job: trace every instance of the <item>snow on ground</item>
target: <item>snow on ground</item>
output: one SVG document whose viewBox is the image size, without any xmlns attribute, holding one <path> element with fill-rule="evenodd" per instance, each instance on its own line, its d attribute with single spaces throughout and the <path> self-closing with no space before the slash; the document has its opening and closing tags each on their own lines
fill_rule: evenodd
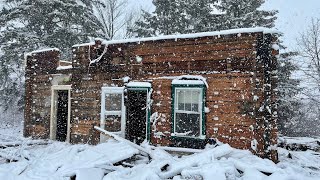
<svg viewBox="0 0 320 180">
<path fill-rule="evenodd" d="M 259 158 L 248 151 L 235 149 L 226 144 L 215 147 L 208 147 L 202 152 L 189 155 L 172 155 L 159 148 L 152 148 L 146 144 L 142 146 L 150 151 L 149 155 L 140 152 L 136 149 L 123 142 L 112 140 L 96 146 L 84 145 L 72 145 L 65 143 L 51 141 L 26 139 L 21 136 L 21 127 L 12 126 L 3 128 L 0 124 L 0 156 L 5 157 L 0 160 L 0 180 L 35 180 L 39 179 L 60 180 L 68 179 L 75 176 L 77 180 L 100 180 L 119 179 L 144 180 L 165 179 L 172 178 L 176 180 L 183 179 L 204 179 L 227 180 L 320 180 L 320 153 L 312 151 L 290 151 L 279 148 L 280 163 L 276 164 L 269 160 Z M 121 161 L 136 155 L 129 160 Z M 10 147 L 10 143 L 18 146 Z"/>
<path fill-rule="evenodd" d="M 317 151 L 320 151 L 320 138 L 304 137 L 280 137 L 278 141 L 280 145 L 284 146 L 288 149 L 292 149 L 290 150 L 297 149 L 309 149 Z"/>
</svg>

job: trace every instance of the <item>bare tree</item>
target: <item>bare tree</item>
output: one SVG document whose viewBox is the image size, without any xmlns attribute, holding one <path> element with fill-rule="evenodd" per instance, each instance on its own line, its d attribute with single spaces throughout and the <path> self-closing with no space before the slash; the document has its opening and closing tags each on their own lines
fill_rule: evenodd
<svg viewBox="0 0 320 180">
<path fill-rule="evenodd" d="M 135 36 L 134 32 L 132 30 L 136 28 L 137 26 L 136 22 L 137 22 L 142 19 L 141 10 L 132 10 L 131 12 L 127 14 L 126 22 L 125 27 L 125 31 L 124 35 L 126 35 L 122 38 L 130 38 Z"/>
<path fill-rule="evenodd" d="M 303 63 L 302 68 L 302 69 L 306 76 L 315 83 L 316 83 L 316 87 L 320 93 L 320 19 L 312 19 L 311 24 L 305 32 L 301 34 L 299 40 L 298 38 L 298 43 L 300 54 L 303 58 L 304 65 Z"/>
<path fill-rule="evenodd" d="M 314 124 L 318 124 L 320 120 L 320 19 L 315 18 L 311 20 L 311 23 L 304 33 L 301 34 L 297 41 L 298 42 L 299 52 L 301 56 L 302 63 L 300 63 L 300 68 L 305 75 L 306 79 L 302 81 L 305 87 L 302 93 L 306 98 L 303 103 L 309 108 L 303 110 L 304 117 L 299 120 L 300 128 L 303 128 L 305 132 L 308 132 L 308 135 L 313 135 L 318 134 L 315 132 L 319 132 L 319 128 Z"/>
<path fill-rule="evenodd" d="M 105 34 L 105 39 L 109 40 L 123 38 L 127 38 L 131 36 L 129 31 L 128 30 L 133 26 L 135 21 L 139 18 L 139 13 L 137 13 L 137 11 L 133 9 L 129 9 L 128 4 L 128 0 L 96 0 L 94 3 L 94 10 L 96 15 L 103 27 L 101 29 L 103 30 L 103 34 Z"/>
</svg>

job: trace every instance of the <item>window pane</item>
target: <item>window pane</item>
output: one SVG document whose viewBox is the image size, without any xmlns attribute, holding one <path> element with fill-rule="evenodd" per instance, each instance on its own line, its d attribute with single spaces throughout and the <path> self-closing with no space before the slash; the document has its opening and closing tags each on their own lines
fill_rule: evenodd
<svg viewBox="0 0 320 180">
<path fill-rule="evenodd" d="M 113 132 L 116 132 L 121 131 L 121 118 L 119 116 L 111 115 L 106 115 L 105 118 L 106 122 L 105 120 L 105 130 Z"/>
<path fill-rule="evenodd" d="M 177 95 L 176 99 L 178 107 L 176 107 L 176 109 L 184 111 L 190 111 L 199 112 L 199 102 L 201 97 L 200 96 L 201 90 L 197 89 L 187 89 L 185 90 L 177 90 Z"/>
<path fill-rule="evenodd" d="M 122 98 L 122 94 L 106 94 L 105 103 L 106 111 L 121 111 L 121 104 Z"/>
<path fill-rule="evenodd" d="M 200 115 L 198 114 L 177 113 L 176 113 L 176 133 L 183 133 L 180 135 L 189 136 L 199 136 L 200 132 Z"/>
<path fill-rule="evenodd" d="M 113 121 L 118 122 L 116 121 L 120 122 L 121 121 L 121 117 L 116 115 L 106 115 L 105 118 L 107 121 Z"/>
<path fill-rule="evenodd" d="M 198 112 L 199 112 L 199 104 L 192 104 L 191 111 Z"/>
<path fill-rule="evenodd" d="M 196 89 L 188 89 L 190 90 L 185 90 L 185 103 L 190 103 L 188 104 L 194 103 L 198 103 L 199 99 L 200 90 Z"/>
<path fill-rule="evenodd" d="M 192 90 L 191 95 L 192 99 L 191 97 L 191 102 L 194 103 L 198 103 L 199 101 L 200 90 Z"/>
<path fill-rule="evenodd" d="M 177 101 L 178 105 L 178 110 L 184 110 L 184 103 L 185 99 L 184 101 L 185 97 L 185 91 L 179 90 L 177 90 L 177 99 L 178 103 Z"/>
<path fill-rule="evenodd" d="M 185 103 L 185 111 L 191 111 L 191 103 Z"/>
</svg>

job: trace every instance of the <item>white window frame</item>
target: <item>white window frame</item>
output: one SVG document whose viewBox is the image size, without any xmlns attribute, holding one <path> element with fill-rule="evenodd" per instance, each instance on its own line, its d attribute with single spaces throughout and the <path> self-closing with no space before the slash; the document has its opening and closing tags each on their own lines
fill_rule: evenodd
<svg viewBox="0 0 320 180">
<path fill-rule="evenodd" d="M 51 88 L 51 104 L 50 123 L 50 139 L 55 140 L 56 140 L 57 122 L 57 108 L 56 110 L 57 104 L 57 92 L 60 90 L 67 90 L 68 92 L 68 108 L 67 127 L 67 133 L 66 142 L 70 142 L 70 137 L 71 129 L 70 131 L 71 125 L 70 121 L 71 115 L 71 85 L 53 85 Z"/>
<path fill-rule="evenodd" d="M 195 138 L 203 138 L 202 126 L 204 125 L 202 124 L 203 118 L 203 88 L 195 87 L 175 87 L 174 96 L 174 105 L 173 109 L 174 117 L 174 136 L 180 137 Z M 195 136 L 181 135 L 180 134 L 176 132 L 176 114 L 178 113 L 195 114 L 199 114 L 200 116 L 199 123 L 199 136 Z M 199 102 L 198 108 L 198 112 L 192 111 L 190 111 L 178 110 L 178 91 L 181 90 L 199 90 L 199 99 L 198 104 Z"/>
<path fill-rule="evenodd" d="M 105 129 L 106 115 L 116 115 L 121 116 L 121 134 L 119 134 L 123 137 L 125 137 L 125 112 L 126 112 L 124 104 L 124 87 L 102 87 L 101 96 L 101 109 L 100 124 L 100 128 Z M 121 110 L 119 111 L 110 111 L 106 110 L 105 103 L 106 105 L 106 98 L 105 100 L 106 94 L 121 94 Z M 103 142 L 105 141 L 105 138 L 102 134 L 100 137 L 100 141 Z"/>
</svg>

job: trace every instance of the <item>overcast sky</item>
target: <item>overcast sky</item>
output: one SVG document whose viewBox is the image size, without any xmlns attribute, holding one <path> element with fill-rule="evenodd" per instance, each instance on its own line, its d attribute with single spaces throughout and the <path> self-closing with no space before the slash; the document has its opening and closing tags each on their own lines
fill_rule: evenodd
<svg viewBox="0 0 320 180">
<path fill-rule="evenodd" d="M 299 36 L 299 33 L 303 32 L 309 25 L 313 17 L 320 18 L 320 0 L 267 0 L 265 6 L 266 8 L 271 9 L 275 9 L 279 10 L 278 19 L 276 22 L 276 28 L 284 33 L 283 39 L 285 44 L 289 49 L 293 49 L 296 45 L 296 40 Z"/>
<path fill-rule="evenodd" d="M 270 9 L 275 9 L 279 11 L 278 18 L 276 22 L 276 27 L 274 27 L 284 33 L 282 39 L 285 45 L 290 49 L 295 49 L 296 45 L 295 39 L 299 36 L 299 33 L 303 32 L 306 27 L 310 24 L 311 18 L 314 17 L 320 18 L 320 0 L 267 0 L 263 8 Z M 154 8 L 152 4 L 152 0 L 128 0 L 134 3 L 137 7 L 140 6 L 148 10 L 153 10 Z"/>
<path fill-rule="evenodd" d="M 284 33 L 282 40 L 284 40 L 284 44 L 290 49 L 295 49 L 293 48 L 297 46 L 295 41 L 299 34 L 304 31 L 306 27 L 310 24 L 311 18 L 314 17 L 320 18 L 320 0 L 267 0 L 263 8 L 270 9 L 274 9 L 279 10 L 278 18 L 276 22 L 276 27 L 274 27 Z M 136 7 L 137 9 L 141 7 L 142 8 L 150 11 L 155 10 L 151 0 L 129 0 L 130 4 Z"/>
</svg>

